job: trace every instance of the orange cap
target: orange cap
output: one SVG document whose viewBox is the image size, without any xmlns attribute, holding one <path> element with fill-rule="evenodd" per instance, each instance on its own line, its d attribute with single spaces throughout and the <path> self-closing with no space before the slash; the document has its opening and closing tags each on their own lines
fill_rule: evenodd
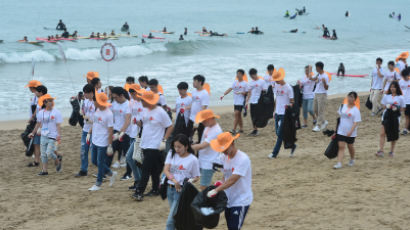
<svg viewBox="0 0 410 230">
<path fill-rule="evenodd" d="M 278 71 L 274 72 L 272 76 L 272 80 L 275 81 L 280 81 L 284 79 L 285 77 L 285 72 L 283 68 L 279 68 Z"/>
<path fill-rule="evenodd" d="M 157 104 L 159 100 L 159 96 L 158 94 L 151 91 L 143 91 L 141 95 L 142 96 L 138 96 L 140 99 L 151 105 L 153 105 Z"/>
<path fill-rule="evenodd" d="M 54 101 L 55 97 L 51 97 L 51 96 L 50 94 L 46 94 L 42 96 L 38 99 L 38 104 L 41 108 L 43 105 L 44 100 L 51 99 L 53 99 Z"/>
<path fill-rule="evenodd" d="M 101 106 L 107 107 L 111 105 L 112 104 L 108 102 L 108 98 L 106 94 L 104 93 L 100 93 L 96 92 L 95 94 L 96 102 Z"/>
<path fill-rule="evenodd" d="M 158 84 L 158 86 L 157 87 L 159 92 L 161 92 L 161 94 L 164 94 L 164 91 L 162 85 Z"/>
<path fill-rule="evenodd" d="M 208 85 L 208 83 L 204 83 L 203 88 L 207 91 L 210 96 L 211 92 L 210 90 L 211 90 L 209 83 Z"/>
<path fill-rule="evenodd" d="M 396 58 L 396 62 L 400 60 L 401 59 L 407 59 L 409 56 L 409 52 L 407 51 L 402 53 Z"/>
<path fill-rule="evenodd" d="M 97 72 L 89 71 L 91 72 L 88 72 L 86 76 L 89 81 L 90 79 L 90 81 L 94 79 L 94 78 L 98 78 L 99 77 L 99 73 Z"/>
<path fill-rule="evenodd" d="M 37 87 L 41 85 L 42 85 L 40 81 L 35 80 L 31 80 L 31 82 L 30 80 L 26 86 L 25 85 L 26 89 L 28 87 L 32 88 L 30 87 Z"/>
<path fill-rule="evenodd" d="M 214 114 L 212 110 L 208 109 L 205 110 L 203 110 L 197 113 L 195 120 L 196 123 L 201 123 L 206 120 L 212 118 L 218 118 L 219 120 L 220 116 Z"/>
<path fill-rule="evenodd" d="M 238 134 L 234 136 L 232 136 L 232 134 L 228 132 L 224 132 L 224 133 L 219 134 L 216 139 L 212 140 L 210 143 L 211 148 L 215 151 L 218 152 L 223 152 L 229 148 L 233 142 L 235 140 L 239 138 L 240 134 Z"/>
<path fill-rule="evenodd" d="M 130 91 L 131 89 L 137 92 L 138 93 L 142 93 L 142 90 L 139 84 L 128 84 L 128 89 L 125 90 Z"/>
</svg>

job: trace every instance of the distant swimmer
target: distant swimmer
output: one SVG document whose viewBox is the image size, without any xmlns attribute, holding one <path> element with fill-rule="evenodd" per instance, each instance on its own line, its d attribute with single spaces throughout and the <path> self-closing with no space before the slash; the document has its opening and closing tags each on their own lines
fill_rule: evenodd
<svg viewBox="0 0 410 230">
<path fill-rule="evenodd" d="M 289 10 L 286 10 L 285 16 L 283 17 L 289 17 L 290 15 Z"/>
<path fill-rule="evenodd" d="M 63 33 L 62 33 L 61 37 L 65 38 L 69 38 L 69 34 L 65 28 Z"/>
<path fill-rule="evenodd" d="M 328 38 L 330 37 L 330 35 L 329 31 L 327 27 L 324 27 L 323 37 Z"/>
<path fill-rule="evenodd" d="M 107 33 L 105 31 L 102 36 L 105 37 L 107 37 Z"/>
<path fill-rule="evenodd" d="M 57 34 L 56 33 L 55 38 L 56 40 L 62 38 Z"/>
<path fill-rule="evenodd" d="M 166 33 L 167 32 L 167 28 L 165 26 L 162 31 L 162 32 Z"/>
<path fill-rule="evenodd" d="M 28 40 L 27 36 L 24 36 L 22 40 L 18 40 L 21 42 L 28 42 Z"/>
<path fill-rule="evenodd" d="M 305 12 L 306 14 L 306 7 L 304 5 L 302 10 L 304 14 Z"/>
<path fill-rule="evenodd" d="M 297 33 L 298 31 L 298 29 L 294 29 L 289 31 L 291 33 Z"/>
<path fill-rule="evenodd" d="M 127 22 L 125 22 L 121 29 L 122 32 L 128 32 L 129 30 L 129 24 L 128 26 Z"/>
<path fill-rule="evenodd" d="M 389 15 L 390 18 L 394 18 L 395 16 L 395 12 L 393 12 L 390 14 Z"/>
<path fill-rule="evenodd" d="M 202 33 L 208 33 L 208 32 L 205 26 L 203 27 L 202 28 Z"/>
<path fill-rule="evenodd" d="M 349 17 L 349 11 L 346 11 L 345 16 L 345 17 Z"/>
<path fill-rule="evenodd" d="M 188 30 L 185 26 L 184 31 L 184 36 L 186 36 L 188 32 Z"/>
<path fill-rule="evenodd" d="M 151 34 L 153 33 L 149 33 L 148 38 L 151 39 L 155 37 Z"/>
<path fill-rule="evenodd" d="M 252 27 L 250 31 L 247 33 L 256 34 L 263 34 L 263 32 L 258 29 L 260 28 L 256 27 Z"/>
<path fill-rule="evenodd" d="M 399 13 L 397 18 L 399 22 L 400 20 L 401 22 L 401 14 Z"/>
<path fill-rule="evenodd" d="M 90 38 L 95 38 L 95 35 L 93 31 L 90 36 Z"/>
<path fill-rule="evenodd" d="M 145 42 L 145 41 L 142 37 L 141 42 L 143 45 Z"/>
<path fill-rule="evenodd" d="M 78 37 L 78 33 L 79 32 L 75 31 L 74 32 L 71 36 L 71 37 L 76 38 Z"/>
<path fill-rule="evenodd" d="M 210 36 L 225 36 L 225 34 L 221 34 L 217 32 L 214 32 L 210 30 L 209 32 Z"/>
<path fill-rule="evenodd" d="M 184 39 L 182 33 L 179 38 L 180 41 L 183 41 Z"/>
<path fill-rule="evenodd" d="M 100 38 L 100 33 L 98 32 L 97 31 L 96 38 Z"/>
<path fill-rule="evenodd" d="M 56 30 L 66 30 L 67 29 L 65 24 L 63 23 L 61 19 L 60 18 L 58 25 L 56 26 Z"/>
<path fill-rule="evenodd" d="M 344 76 L 345 74 L 345 68 L 343 63 L 340 63 L 337 73 L 337 76 Z"/>
<path fill-rule="evenodd" d="M 337 40 L 338 38 L 336 32 L 336 31 L 334 28 L 332 32 L 333 32 L 331 39 L 333 40 Z"/>
<path fill-rule="evenodd" d="M 111 36 L 115 36 L 116 35 L 114 30 L 112 30 L 110 34 Z"/>
</svg>

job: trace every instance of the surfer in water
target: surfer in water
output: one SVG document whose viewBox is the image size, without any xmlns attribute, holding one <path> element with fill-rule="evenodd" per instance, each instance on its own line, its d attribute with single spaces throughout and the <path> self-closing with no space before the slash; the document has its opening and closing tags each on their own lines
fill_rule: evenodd
<svg viewBox="0 0 410 230">
<path fill-rule="evenodd" d="M 142 37 L 141 42 L 143 44 L 145 44 L 145 41 Z"/>
<path fill-rule="evenodd" d="M 186 26 L 184 29 L 184 36 L 186 36 L 188 32 L 188 30 Z"/>
<path fill-rule="evenodd" d="M 332 32 L 333 32 L 331 39 L 333 40 L 337 40 L 338 38 L 335 30 L 334 28 Z"/>
<path fill-rule="evenodd" d="M 97 32 L 96 37 L 96 38 L 100 38 L 101 37 L 99 32 Z"/>
<path fill-rule="evenodd" d="M 294 29 L 289 31 L 291 33 L 297 33 L 298 31 L 298 29 Z"/>
<path fill-rule="evenodd" d="M 63 23 L 61 19 L 60 18 L 58 25 L 56 26 L 56 30 L 66 30 L 67 29 L 65 24 Z"/>
<path fill-rule="evenodd" d="M 129 24 L 128 26 L 127 22 L 125 22 L 121 29 L 122 32 L 128 32 L 129 30 Z"/>
<path fill-rule="evenodd" d="M 69 38 L 69 34 L 65 28 L 63 33 L 62 33 L 61 37 L 65 38 Z"/>
<path fill-rule="evenodd" d="M 343 76 L 344 78 L 345 72 L 345 68 L 343 63 L 340 63 L 337 73 L 337 76 Z"/>
<path fill-rule="evenodd" d="M 90 36 L 90 38 L 95 38 L 94 32 L 92 32 Z"/>
<path fill-rule="evenodd" d="M 324 30 L 323 35 L 324 38 L 329 38 L 330 36 L 330 35 L 329 31 L 327 27 L 326 26 L 325 28 L 323 24 Z"/>
<path fill-rule="evenodd" d="M 182 33 L 179 38 L 179 41 L 183 41 L 184 39 Z"/>
<path fill-rule="evenodd" d="M 113 29 L 110 34 L 111 36 L 115 36 L 116 35 Z"/>
<path fill-rule="evenodd" d="M 349 17 L 349 11 L 346 11 L 345 16 L 345 17 Z"/>
<path fill-rule="evenodd" d="M 203 26 L 202 29 L 202 33 L 208 33 L 208 32 L 205 26 Z"/>
<path fill-rule="evenodd" d="M 151 39 L 155 37 L 151 34 L 153 33 L 149 33 L 148 38 Z"/>
<path fill-rule="evenodd" d="M 290 15 L 289 10 L 286 10 L 285 16 L 283 17 L 289 17 Z"/>
<path fill-rule="evenodd" d="M 71 37 L 76 38 L 78 37 L 78 33 L 79 32 L 75 31 L 74 32 L 71 36 Z"/>
<path fill-rule="evenodd" d="M 24 36 L 22 40 L 19 41 L 23 42 L 28 42 L 28 40 L 27 36 Z"/>
<path fill-rule="evenodd" d="M 162 31 L 164 33 L 168 32 L 167 31 L 167 28 L 165 26 Z"/>
<path fill-rule="evenodd" d="M 399 22 L 400 20 L 401 22 L 401 14 L 399 13 L 397 18 Z"/>
</svg>

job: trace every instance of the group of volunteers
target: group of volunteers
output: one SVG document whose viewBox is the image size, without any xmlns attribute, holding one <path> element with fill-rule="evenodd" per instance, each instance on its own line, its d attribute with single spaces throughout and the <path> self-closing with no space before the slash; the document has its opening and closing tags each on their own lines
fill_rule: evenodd
<svg viewBox="0 0 410 230">
<path fill-rule="evenodd" d="M 218 123 L 219 116 L 209 109 L 210 93 L 205 77 L 201 75 L 194 76 L 192 85 L 194 89 L 190 90 L 188 82 L 181 82 L 176 85 L 179 95 L 173 108 L 167 104 L 163 89 L 158 80 L 140 76 L 137 84 L 134 77 L 127 77 L 124 87 L 110 86 L 103 88 L 98 72 L 87 72 L 87 83 L 83 88 L 83 98 L 77 98 L 81 103 L 80 113 L 84 119 L 81 136 L 81 161 L 80 170 L 75 176 L 79 178 L 88 176 L 88 162 L 90 153 L 92 162 L 98 169 L 95 184 L 90 187 L 90 191 L 100 190 L 105 179 L 109 179 L 109 185 L 113 186 L 117 175 L 116 168 L 127 167 L 121 180 L 133 179 L 133 183 L 129 188 L 133 193 L 132 198 L 142 202 L 145 196 L 151 197 L 159 195 L 161 173 L 168 179 L 167 192 L 170 210 L 165 229 L 175 229 L 174 216 L 177 210 L 182 188 L 185 182 L 194 183 L 199 180 L 200 189 L 204 190 L 211 185 L 215 171 L 222 167 L 223 175 L 222 184 L 206 193 L 209 198 L 224 190 L 229 200 L 225 213 L 228 229 L 240 229 L 253 199 L 251 163 L 248 155 L 237 148 L 235 142 L 244 130 L 242 112 L 246 115 L 249 106 L 253 129 L 249 136 L 257 136 L 257 105 L 261 97 L 271 90 L 274 95 L 274 120 L 277 139 L 269 158 L 277 158 L 284 138 L 283 126 L 286 119 L 287 110 L 295 106 L 295 88 L 285 81 L 285 70 L 269 64 L 265 76 L 260 77 L 256 69 L 252 68 L 247 73 L 242 69 L 236 70 L 236 78 L 220 99 L 233 92 L 234 104 L 233 130 L 225 133 Z M 370 100 L 373 104 L 372 116 L 382 113 L 382 127 L 380 133 L 380 148 L 375 155 L 382 157 L 386 137 L 391 143 L 390 156 L 394 156 L 394 148 L 398 137 L 401 112 L 405 113 L 405 126 L 402 130 L 403 136 L 408 133 L 410 118 L 410 70 L 405 62 L 409 55 L 407 51 L 396 58 L 396 63 L 392 61 L 388 62 L 387 69 L 382 68 L 382 58 L 377 58 L 375 68 L 372 73 L 372 79 Z M 47 163 L 50 157 L 54 159 L 57 173 L 62 170 L 62 156 L 57 147 L 61 140 L 61 131 L 62 115 L 54 106 L 55 98 L 47 93 L 47 88 L 37 80 L 31 80 L 27 86 L 34 95 L 31 101 L 31 120 L 36 126 L 30 135 L 33 139 L 34 149 L 34 161 L 27 166 L 36 167 L 42 162 L 41 176 L 49 175 Z M 309 64 L 305 67 L 304 76 L 296 83 L 302 95 L 303 123 L 301 128 L 308 128 L 308 114 L 313 118 L 313 132 L 319 132 L 325 130 L 328 124 L 326 117 L 327 98 L 331 76 L 324 70 L 324 63 L 318 61 L 315 65 L 316 75 Z M 359 122 L 361 122 L 360 103 L 356 92 L 350 92 L 337 111 L 340 116 L 335 136 L 339 149 L 335 169 L 341 168 L 346 144 L 350 154 L 349 166 L 353 166 L 355 162 L 354 144 Z M 150 176 L 152 181 L 152 189 L 145 193 Z M 296 149 L 296 145 L 292 144 L 290 154 L 292 158 Z M 181 120 L 184 131 L 176 128 Z M 172 111 L 178 117 L 173 124 Z M 194 136 L 197 132 L 197 141 Z"/>
</svg>

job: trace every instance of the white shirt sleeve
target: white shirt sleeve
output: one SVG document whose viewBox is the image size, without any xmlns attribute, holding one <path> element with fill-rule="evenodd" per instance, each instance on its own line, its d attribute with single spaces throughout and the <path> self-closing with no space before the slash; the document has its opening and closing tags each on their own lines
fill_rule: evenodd
<svg viewBox="0 0 410 230">
<path fill-rule="evenodd" d="M 113 116 L 112 112 L 108 113 L 106 114 L 108 114 L 106 118 L 107 120 L 107 126 L 108 128 L 113 127 L 114 123 Z"/>
<path fill-rule="evenodd" d="M 289 85 L 288 90 L 289 90 L 288 94 L 289 92 L 289 98 L 292 99 L 294 98 L 294 94 L 293 87 Z"/>
<path fill-rule="evenodd" d="M 192 170 L 192 176 L 195 177 L 200 177 L 200 171 L 199 162 L 197 158 L 195 156 L 195 160 L 193 161 Z"/>
<path fill-rule="evenodd" d="M 231 173 L 234 175 L 245 176 L 250 167 L 250 160 L 247 158 L 246 158 L 242 160 L 239 165 L 235 167 L 233 172 Z"/>
<path fill-rule="evenodd" d="M 63 119 L 61 114 L 58 110 L 56 113 L 56 124 L 61 124 L 63 121 Z"/>
<path fill-rule="evenodd" d="M 171 160 L 172 150 L 170 150 L 167 155 L 165 162 L 165 164 L 171 164 Z"/>
<path fill-rule="evenodd" d="M 172 125 L 172 122 L 168 115 L 165 111 L 165 109 L 162 113 L 161 111 L 161 124 L 163 128 L 167 128 Z"/>
<path fill-rule="evenodd" d="M 209 94 L 206 92 L 201 98 L 201 102 L 202 106 L 208 106 L 209 104 Z"/>
<path fill-rule="evenodd" d="M 356 111 L 354 115 L 353 120 L 355 122 L 361 122 L 361 115 L 360 111 L 356 106 L 356 110 L 354 111 Z"/>
</svg>

